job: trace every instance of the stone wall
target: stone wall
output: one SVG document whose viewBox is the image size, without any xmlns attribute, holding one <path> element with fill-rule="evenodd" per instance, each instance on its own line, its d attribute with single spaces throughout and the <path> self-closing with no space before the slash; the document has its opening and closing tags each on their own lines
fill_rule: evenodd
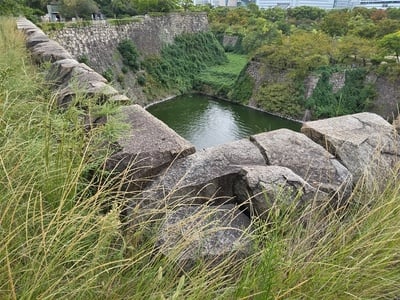
<svg viewBox="0 0 400 300">
<path fill-rule="evenodd" d="M 250 230 L 251 218 L 268 219 L 268 214 L 272 207 L 293 205 L 297 210 L 313 204 L 340 206 L 350 195 L 353 188 L 360 180 L 364 180 L 364 188 L 376 188 L 379 183 L 385 185 L 388 178 L 395 179 L 398 170 L 400 153 L 400 138 L 393 126 L 376 114 L 363 113 L 304 123 L 301 133 L 285 129 L 262 133 L 238 141 L 196 152 L 195 148 L 166 125 L 137 105 L 123 105 L 130 101 L 120 94 L 100 75 L 84 64 L 78 62 L 59 44 L 51 40 L 31 22 L 25 19 L 18 19 L 18 28 L 26 34 L 26 43 L 35 61 L 52 63 L 47 77 L 60 98 L 59 105 L 71 105 L 77 83 L 89 95 L 95 95 L 105 102 L 112 101 L 121 103 L 117 117 L 128 125 L 129 129 L 122 132 L 114 151 L 106 160 L 104 168 L 120 178 L 119 193 L 127 195 L 124 213 L 128 224 L 133 227 L 138 222 L 144 221 L 150 226 L 154 220 L 164 220 L 157 239 L 157 247 L 164 255 L 169 256 L 171 248 L 181 236 L 176 233 L 195 236 L 182 254 L 180 264 L 189 269 L 200 255 L 202 259 L 218 262 L 221 256 L 245 257 L 251 253 L 250 240 L 246 234 Z M 93 120 L 89 118 L 81 125 L 90 128 L 104 124 L 107 120 Z M 212 234 L 199 233 L 206 227 L 211 228 Z M 177 224 L 185 224 L 183 228 L 174 229 Z"/>
<path fill-rule="evenodd" d="M 94 69 L 100 73 L 115 63 L 115 54 L 117 45 L 121 40 L 130 39 L 134 42 L 140 52 L 144 55 L 149 56 L 154 55 L 159 53 L 163 45 L 173 42 L 175 36 L 185 33 L 194 33 L 208 30 L 208 19 L 206 13 L 172 13 L 167 15 L 157 16 L 145 16 L 136 18 L 132 23 L 123 25 L 111 25 L 103 21 L 95 22 L 92 26 L 88 26 L 75 28 L 67 28 L 49 33 L 50 38 L 56 41 L 68 51 L 76 59 L 82 56 L 86 56 L 89 60 L 89 65 Z"/>
</svg>

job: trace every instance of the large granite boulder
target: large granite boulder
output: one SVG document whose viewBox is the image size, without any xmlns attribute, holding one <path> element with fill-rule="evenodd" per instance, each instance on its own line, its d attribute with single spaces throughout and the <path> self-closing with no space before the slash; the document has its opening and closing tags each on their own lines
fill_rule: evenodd
<svg viewBox="0 0 400 300">
<path fill-rule="evenodd" d="M 264 154 L 269 165 L 281 166 L 288 168 L 301 177 L 316 189 L 321 190 L 340 199 L 350 196 L 353 181 L 351 173 L 331 154 L 321 146 L 317 144 L 303 134 L 286 129 L 281 129 L 251 136 L 251 140 L 257 145 Z"/>
<path fill-rule="evenodd" d="M 356 182 L 365 175 L 367 179 L 374 181 L 384 180 L 392 174 L 392 170 L 398 165 L 400 152 L 400 140 L 398 135 L 393 126 L 376 114 L 368 112 L 309 122 L 304 124 L 301 131 L 310 138 L 324 147 L 338 159 L 353 175 Z"/>
<path fill-rule="evenodd" d="M 157 206 L 160 204 L 174 205 L 175 202 L 181 202 L 184 197 L 186 201 L 192 201 L 198 203 L 204 203 L 211 199 L 215 203 L 223 203 L 230 199 L 234 196 L 233 189 L 233 183 L 241 169 L 241 164 L 252 165 L 265 165 L 265 161 L 257 147 L 248 140 L 244 139 L 211 148 L 198 152 L 183 159 L 178 160 L 172 165 L 162 174 L 142 193 L 144 202 L 151 206 Z"/>
<path fill-rule="evenodd" d="M 65 59 L 70 59 L 72 58 L 71 54 L 64 49 L 60 44 L 52 40 L 47 41 L 49 42 L 43 42 L 35 45 L 31 48 L 30 48 L 32 56 L 35 62 L 39 63 L 48 62 L 54 62 L 58 60 Z"/>
<path fill-rule="evenodd" d="M 46 79 L 52 83 L 54 87 L 58 89 L 57 98 L 59 106 L 65 106 L 71 103 L 72 100 L 80 93 L 85 94 L 85 96 L 96 97 L 99 102 L 112 101 L 126 104 L 129 100 L 126 96 L 120 95 L 118 91 L 110 85 L 108 84 L 106 79 L 85 64 L 79 62 L 74 59 L 62 59 L 53 63 L 47 75 Z"/>
<path fill-rule="evenodd" d="M 233 205 L 214 206 L 199 205 L 191 206 L 181 206 L 174 210 L 167 212 L 165 220 L 159 231 L 156 244 L 159 251 L 186 271 L 190 270 L 197 262 L 201 261 L 210 267 L 214 267 L 220 263 L 225 259 L 241 259 L 248 256 L 251 252 L 251 240 L 249 235 L 250 219 Z"/>
<path fill-rule="evenodd" d="M 121 180 L 125 182 L 127 190 L 135 190 L 142 187 L 151 177 L 157 174 L 164 168 L 168 167 L 175 160 L 179 158 L 184 157 L 195 152 L 194 146 L 184 139 L 162 122 L 154 117 L 144 109 L 138 105 L 122 106 L 116 117 L 129 126 L 129 130 L 126 130 L 117 141 L 117 151 L 108 158 L 105 166 L 106 170 L 122 174 Z"/>
<path fill-rule="evenodd" d="M 29 31 L 25 32 L 28 33 L 26 40 L 26 44 L 28 48 L 30 48 L 38 44 L 46 42 L 49 42 L 50 40 L 44 32 L 38 29 L 36 30 Z"/>
<path fill-rule="evenodd" d="M 255 215 L 264 219 L 268 219 L 268 213 L 272 207 L 278 207 L 282 209 L 290 207 L 300 209 L 314 201 L 315 203 L 325 201 L 329 201 L 329 196 L 325 193 L 314 188 L 288 168 L 277 166 L 244 166 L 234 185 L 234 191 L 238 202 L 245 204 L 251 215 Z"/>
</svg>

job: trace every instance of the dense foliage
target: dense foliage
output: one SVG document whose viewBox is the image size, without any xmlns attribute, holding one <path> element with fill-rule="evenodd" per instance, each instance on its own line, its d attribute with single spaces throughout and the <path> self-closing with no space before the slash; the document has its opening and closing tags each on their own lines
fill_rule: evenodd
<svg viewBox="0 0 400 300">
<path fill-rule="evenodd" d="M 232 90 L 227 93 L 232 98 L 246 104 L 250 100 L 262 109 L 298 118 L 306 108 L 311 109 L 314 117 L 326 117 L 358 112 L 367 109 L 376 96 L 373 85 L 366 82 L 366 75 L 378 72 L 380 76 L 392 76 L 400 66 L 395 63 L 399 56 L 400 9 L 390 8 L 386 10 L 358 8 L 350 10 L 324 10 L 313 7 L 296 7 L 285 10 L 277 7 L 270 9 L 260 10 L 256 5 L 251 5 L 246 8 L 242 7 L 236 9 L 216 8 L 208 12 L 212 30 L 222 43 L 227 35 L 236 37 L 236 44 L 226 43 L 225 50 L 248 55 L 251 59 L 248 67 L 252 75 L 247 72 L 241 72 Z M 338 72 L 345 75 L 346 79 L 341 90 L 333 93 L 328 79 Z M 306 99 L 304 93 L 304 85 L 310 75 L 319 77 L 320 81 L 310 98 Z M 379 67 L 381 62 L 389 63 L 390 67 Z"/>
<path fill-rule="evenodd" d="M 209 66 L 220 64 L 228 62 L 223 49 L 212 33 L 208 32 L 193 34 L 186 34 L 176 37 L 174 43 L 166 46 L 162 50 L 160 56 L 147 58 L 143 63 L 145 69 L 163 88 L 177 89 L 183 92 L 191 89 L 199 72 Z"/>
<path fill-rule="evenodd" d="M 131 40 L 127 39 L 122 41 L 118 44 L 117 48 L 122 58 L 122 62 L 127 66 L 133 71 L 137 71 L 138 70 L 140 66 L 139 61 L 139 54 L 134 44 Z"/>
</svg>

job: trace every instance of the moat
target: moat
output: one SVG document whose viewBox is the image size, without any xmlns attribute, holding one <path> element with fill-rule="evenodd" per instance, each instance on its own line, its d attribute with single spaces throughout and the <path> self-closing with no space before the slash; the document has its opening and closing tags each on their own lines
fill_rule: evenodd
<svg viewBox="0 0 400 300">
<path fill-rule="evenodd" d="M 183 137 L 195 145 L 197 149 L 206 148 L 247 137 L 250 135 L 282 128 L 286 128 L 299 131 L 301 126 L 300 123 L 282 118 L 244 106 L 197 94 L 190 94 L 176 97 L 176 98 L 153 105 L 148 108 L 149 112 L 161 120 Z"/>
</svg>

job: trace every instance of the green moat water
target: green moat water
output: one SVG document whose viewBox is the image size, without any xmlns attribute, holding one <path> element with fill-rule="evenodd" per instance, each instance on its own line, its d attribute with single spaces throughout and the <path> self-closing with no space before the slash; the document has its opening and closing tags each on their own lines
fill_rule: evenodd
<svg viewBox="0 0 400 300">
<path fill-rule="evenodd" d="M 302 124 L 293 121 L 277 117 L 251 108 L 201 95 L 193 94 L 179 96 L 170 100 L 150 106 L 147 110 L 156 117 L 161 120 L 183 137 L 195 145 L 197 149 L 206 148 L 236 140 L 250 136 L 250 135 L 282 128 L 286 128 L 299 131 Z"/>
</svg>

